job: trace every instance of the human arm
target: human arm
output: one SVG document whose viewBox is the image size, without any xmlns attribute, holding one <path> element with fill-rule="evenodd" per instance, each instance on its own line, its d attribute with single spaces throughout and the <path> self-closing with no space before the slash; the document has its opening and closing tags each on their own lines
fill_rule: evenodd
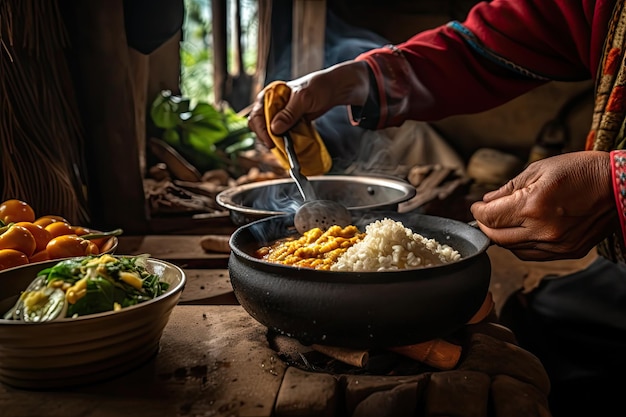
<svg viewBox="0 0 626 417">
<path fill-rule="evenodd" d="M 485 194 L 482 201 L 472 204 L 471 211 L 480 227 L 494 243 L 509 249 L 521 259 L 534 261 L 573 258 L 579 258 L 586 255 L 595 245 L 624 225 L 623 203 L 616 201 L 621 189 L 614 187 L 614 178 L 620 175 L 612 161 L 616 155 L 625 156 L 624 152 L 581 151 L 568 153 L 534 162 L 521 173 L 498 190 Z"/>
<path fill-rule="evenodd" d="M 286 83 L 292 89 L 289 99 L 283 110 L 277 113 L 271 122 L 271 129 L 275 134 L 280 135 L 296 124 L 301 119 L 312 121 L 334 107 L 340 105 L 359 105 L 365 103 L 369 90 L 370 80 L 366 62 L 348 61 L 304 76 Z M 273 148 L 274 144 L 267 131 L 267 125 L 265 120 L 264 101 L 265 89 L 257 95 L 250 113 L 248 123 L 250 129 L 256 133 L 258 139 L 269 148 Z"/>
<path fill-rule="evenodd" d="M 605 34 L 612 1 L 530 0 L 496 0 L 480 3 L 474 7 L 463 24 L 455 23 L 417 34 L 406 42 L 393 47 L 379 48 L 361 55 L 357 59 L 288 82 L 293 91 L 285 110 L 278 113 L 272 122 L 271 129 L 280 135 L 302 117 L 310 121 L 337 105 L 348 105 L 355 124 L 368 128 L 396 126 L 409 119 L 430 121 L 456 114 L 476 113 L 502 104 L 551 80 L 579 80 L 592 78 Z M 267 133 L 263 109 L 263 91 L 257 98 L 250 115 L 249 126 L 267 146 L 274 147 Z"/>
<path fill-rule="evenodd" d="M 491 2 L 482 2 L 473 8 L 464 22 L 452 22 L 447 25 L 417 34 L 405 43 L 366 52 L 356 59 L 366 61 L 376 76 L 375 86 L 381 103 L 379 115 L 366 114 L 365 122 L 353 113 L 354 123 L 364 127 L 379 128 L 398 125 L 408 119 L 430 121 L 457 114 L 475 113 L 495 107 L 551 80 L 567 81 L 589 79 L 594 76 L 612 5 L 612 1 L 583 1 L 559 0 L 547 2 L 540 0 L 517 1 L 511 0 L 496 0 Z M 373 127 L 367 121 L 379 120 Z"/>
</svg>

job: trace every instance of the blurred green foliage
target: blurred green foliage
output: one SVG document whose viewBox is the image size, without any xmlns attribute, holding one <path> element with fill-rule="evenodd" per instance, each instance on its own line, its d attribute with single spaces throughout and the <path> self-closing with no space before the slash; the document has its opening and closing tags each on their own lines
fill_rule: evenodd
<svg viewBox="0 0 626 417">
<path fill-rule="evenodd" d="M 247 125 L 247 118 L 238 115 L 231 109 L 219 110 L 207 102 L 198 101 L 192 106 L 190 98 L 174 95 L 169 90 L 164 90 L 153 102 L 150 113 L 153 123 L 162 130 L 162 139 L 175 149 L 189 162 L 202 172 L 213 169 L 222 168 L 228 169 L 229 162 L 236 157 L 239 152 L 253 148 L 255 140 Z"/>
<path fill-rule="evenodd" d="M 207 170 L 219 168 L 227 168 L 240 151 L 254 148 L 254 137 L 247 126 L 247 118 L 238 115 L 231 109 L 226 106 L 218 108 L 213 105 L 213 50 L 211 10 L 211 0 L 185 0 L 185 17 L 182 40 L 180 44 L 181 72 L 180 83 L 181 95 L 175 95 L 165 89 L 153 102 L 150 115 L 155 126 L 161 130 L 161 138 L 180 153 L 189 162 L 202 172 Z M 240 12 L 242 29 L 241 40 L 245 70 L 251 72 L 256 64 L 256 48 L 258 0 L 240 0 L 241 6 Z M 230 17 L 236 4 L 234 0 L 228 0 L 227 9 Z M 235 51 L 229 50 L 229 60 L 233 59 Z M 229 21 L 228 29 L 232 27 Z M 232 36 L 230 29 L 228 35 Z"/>
<path fill-rule="evenodd" d="M 184 96 L 190 98 L 192 103 L 199 101 L 213 102 L 213 69 L 212 64 L 213 56 L 211 10 L 211 0 L 185 0 L 185 20 L 183 30 L 183 38 L 180 46 L 181 68 L 181 91 Z M 241 42 L 244 65 L 244 70 L 249 73 L 254 71 L 257 59 L 258 0 L 240 0 L 241 6 L 240 14 L 241 20 Z M 235 7 L 235 0 L 228 0 L 227 7 L 230 17 Z M 229 52 L 229 63 L 234 59 L 234 51 L 230 47 Z M 232 36 L 232 25 L 229 21 L 229 29 L 228 36 Z"/>
</svg>

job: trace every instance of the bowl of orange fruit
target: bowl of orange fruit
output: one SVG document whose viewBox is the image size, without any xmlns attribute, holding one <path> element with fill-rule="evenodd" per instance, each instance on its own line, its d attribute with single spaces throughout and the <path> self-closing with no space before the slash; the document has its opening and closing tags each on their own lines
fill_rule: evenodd
<svg viewBox="0 0 626 417">
<path fill-rule="evenodd" d="M 37 216 L 34 209 L 25 201 L 17 199 L 9 199 L 0 203 L 0 270 L 33 263 L 73 257 L 113 253 L 118 245 L 118 236 L 122 233 L 121 229 L 104 232 L 73 224 L 61 216 L 49 214 Z"/>
</svg>

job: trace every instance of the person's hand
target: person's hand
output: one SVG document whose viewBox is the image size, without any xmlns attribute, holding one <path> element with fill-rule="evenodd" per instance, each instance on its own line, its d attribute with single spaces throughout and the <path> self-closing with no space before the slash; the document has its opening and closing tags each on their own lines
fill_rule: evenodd
<svg viewBox="0 0 626 417">
<path fill-rule="evenodd" d="M 291 95 L 285 108 L 276 115 L 271 122 L 271 129 L 274 134 L 281 135 L 303 118 L 311 122 L 337 105 L 361 105 L 365 103 L 369 92 L 369 76 L 366 62 L 357 61 L 349 61 L 323 70 L 317 71 L 287 83 L 291 90 Z M 257 95 L 248 119 L 248 125 L 251 130 L 256 133 L 258 139 L 269 148 L 275 147 L 268 133 L 264 109 L 264 90 Z"/>
<path fill-rule="evenodd" d="M 522 260 L 536 260 L 571 259 L 583 257 L 604 238 L 620 228 L 618 215 L 611 182 L 610 156 L 608 152 L 585 151 L 564 154 L 541 160 L 531 164 L 521 173 L 498 190 L 485 194 L 482 201 L 472 204 L 471 211 L 481 230 L 495 243 L 510 250 Z"/>
</svg>

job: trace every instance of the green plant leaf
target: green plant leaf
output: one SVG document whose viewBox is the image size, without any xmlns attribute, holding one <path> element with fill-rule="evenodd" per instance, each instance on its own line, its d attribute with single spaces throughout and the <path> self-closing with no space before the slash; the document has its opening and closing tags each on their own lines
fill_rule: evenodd
<svg viewBox="0 0 626 417">
<path fill-rule="evenodd" d="M 151 108 L 151 116 L 155 125 L 163 130 L 162 139 L 179 152 L 200 171 L 216 168 L 225 160 L 231 159 L 236 153 L 254 147 L 254 136 L 248 127 L 246 118 L 238 115 L 230 108 L 219 110 L 207 102 L 199 102 L 192 107 L 189 99 L 172 94 L 171 91 L 165 90 L 155 99 Z M 220 155 L 216 154 L 219 149 Z"/>
<path fill-rule="evenodd" d="M 175 148 L 179 147 L 181 142 L 180 137 L 180 135 L 176 129 L 168 129 L 163 132 L 163 134 L 162 139 L 168 143 L 171 146 Z"/>
<path fill-rule="evenodd" d="M 151 118 L 156 126 L 163 129 L 170 129 L 180 124 L 181 115 L 189 111 L 190 104 L 190 100 L 171 94 L 171 91 L 167 90 L 163 90 L 154 101 L 151 107 Z"/>
</svg>

